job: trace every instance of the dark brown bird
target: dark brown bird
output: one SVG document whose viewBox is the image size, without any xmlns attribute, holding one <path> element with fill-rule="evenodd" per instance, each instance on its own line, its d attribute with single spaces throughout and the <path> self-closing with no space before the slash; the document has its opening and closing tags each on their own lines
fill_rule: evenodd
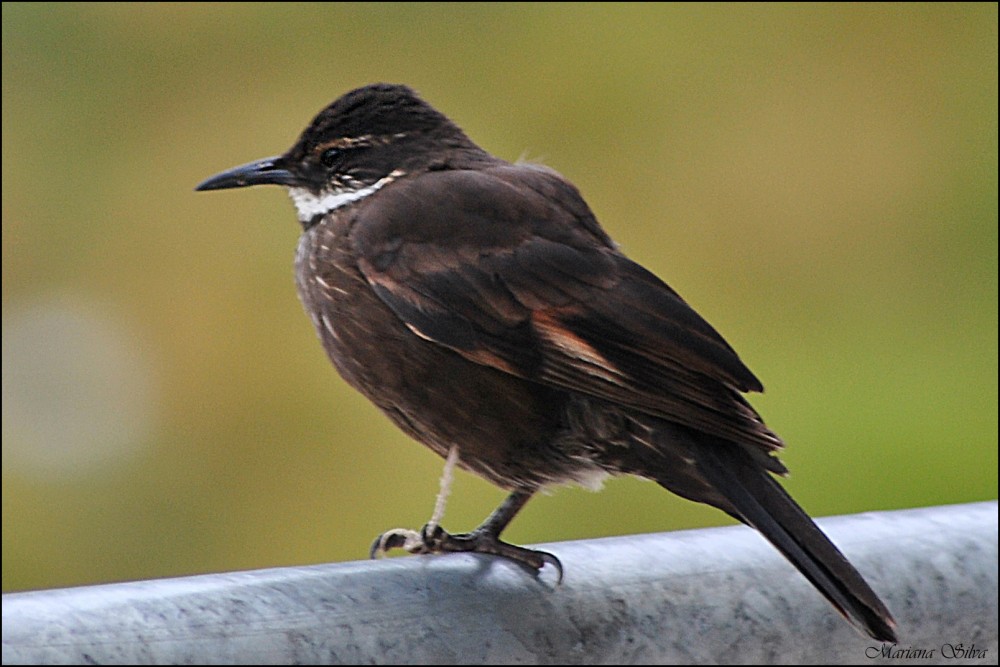
<svg viewBox="0 0 1000 667">
<path fill-rule="evenodd" d="M 646 478 L 683 497 L 712 505 L 760 531 L 847 619 L 878 640 L 895 641 L 894 622 L 886 607 L 854 568 L 773 478 L 787 470 L 774 454 L 783 444 L 741 394 L 763 387 L 724 339 L 665 283 L 621 253 L 572 184 L 549 168 L 500 160 L 477 146 L 452 122 L 403 85 L 376 84 L 350 91 L 321 112 L 287 153 L 226 171 L 200 184 L 201 191 L 272 183 L 287 186 L 304 230 L 295 256 L 299 295 L 333 364 L 346 380 L 384 411 L 401 429 L 443 457 L 511 492 L 503 504 L 474 532 L 451 536 L 439 527 L 440 511 L 421 532 L 390 531 L 377 540 L 373 552 L 401 546 L 413 552 L 475 551 L 512 558 L 539 570 L 547 562 L 562 570 L 554 556 L 501 542 L 498 536 L 529 498 L 544 486 L 572 482 L 591 486 L 607 475 L 631 474 Z"/>
</svg>

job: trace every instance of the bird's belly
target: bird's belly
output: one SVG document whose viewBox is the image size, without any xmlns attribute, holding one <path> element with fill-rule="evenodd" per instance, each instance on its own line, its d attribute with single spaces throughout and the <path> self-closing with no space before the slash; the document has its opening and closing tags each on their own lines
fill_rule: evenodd
<svg viewBox="0 0 1000 667">
<path fill-rule="evenodd" d="M 549 484 L 577 480 L 593 472 L 581 470 L 581 460 L 560 450 L 561 433 L 564 429 L 567 394 L 470 361 L 451 350 L 417 336 L 379 299 L 357 268 L 349 243 L 334 224 L 321 223 L 302 234 L 296 259 L 296 276 L 300 298 L 330 359 L 344 379 L 388 415 L 401 429 L 442 456 L 458 445 L 461 466 L 504 488 L 536 488 Z"/>
</svg>

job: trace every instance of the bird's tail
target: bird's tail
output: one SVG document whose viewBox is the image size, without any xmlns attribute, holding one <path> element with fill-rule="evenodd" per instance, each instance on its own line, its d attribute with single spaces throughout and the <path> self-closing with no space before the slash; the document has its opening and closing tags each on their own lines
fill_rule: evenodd
<svg viewBox="0 0 1000 667">
<path fill-rule="evenodd" d="M 698 474 L 712 491 L 709 497 L 695 498 L 719 506 L 736 518 L 760 531 L 833 605 L 846 619 L 877 640 L 896 643 L 895 621 L 886 607 L 860 574 L 772 476 L 742 446 L 719 440 L 689 448 L 689 455 L 694 458 Z M 676 493 L 671 480 L 663 479 L 658 482 Z"/>
</svg>

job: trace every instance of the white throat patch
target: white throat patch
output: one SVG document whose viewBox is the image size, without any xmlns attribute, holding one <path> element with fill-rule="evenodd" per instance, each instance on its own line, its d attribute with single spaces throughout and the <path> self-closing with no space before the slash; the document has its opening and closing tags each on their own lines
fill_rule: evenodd
<svg viewBox="0 0 1000 667">
<path fill-rule="evenodd" d="M 339 208 L 367 197 L 405 174 L 402 170 L 396 170 L 371 185 L 359 190 L 347 191 L 325 190 L 317 194 L 305 188 L 295 187 L 289 187 L 288 192 L 297 210 L 299 221 L 304 224 L 308 222 L 318 215 L 325 215 Z"/>
</svg>

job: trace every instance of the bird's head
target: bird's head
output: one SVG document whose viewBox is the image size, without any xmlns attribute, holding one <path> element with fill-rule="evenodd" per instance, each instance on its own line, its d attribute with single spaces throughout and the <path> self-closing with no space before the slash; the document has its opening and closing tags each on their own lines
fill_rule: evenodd
<svg viewBox="0 0 1000 667">
<path fill-rule="evenodd" d="M 220 173 L 204 181 L 195 189 L 202 191 L 270 184 L 287 186 L 303 225 L 348 204 L 358 201 L 398 178 L 437 168 L 446 168 L 457 156 L 466 160 L 487 157 L 454 123 L 423 100 L 408 86 L 391 84 L 372 84 L 349 92 L 337 99 L 317 115 L 289 151 L 282 155 L 255 161 Z"/>
</svg>

